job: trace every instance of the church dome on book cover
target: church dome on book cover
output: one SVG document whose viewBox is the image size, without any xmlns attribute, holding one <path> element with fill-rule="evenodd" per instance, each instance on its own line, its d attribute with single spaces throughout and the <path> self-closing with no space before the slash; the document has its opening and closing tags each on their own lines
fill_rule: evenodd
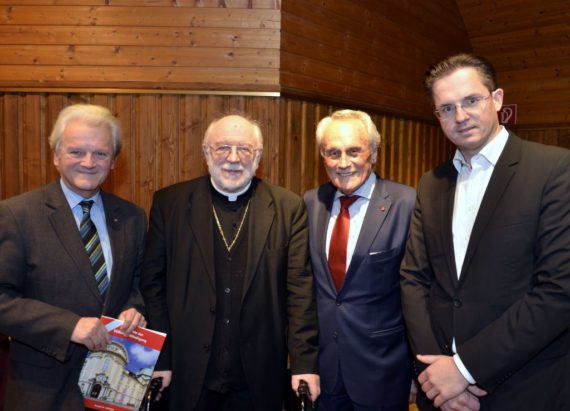
<svg viewBox="0 0 570 411">
<path fill-rule="evenodd" d="M 84 396 L 102 401 L 131 406 L 137 404 L 137 398 L 141 397 L 145 390 L 148 382 L 151 378 L 152 370 L 148 368 L 141 368 L 136 374 L 125 369 L 125 365 L 128 364 L 129 356 L 128 351 L 125 346 L 121 342 L 114 340 L 108 345 L 106 350 L 98 352 L 91 352 L 87 359 L 80 376 L 79 384 Z"/>
</svg>

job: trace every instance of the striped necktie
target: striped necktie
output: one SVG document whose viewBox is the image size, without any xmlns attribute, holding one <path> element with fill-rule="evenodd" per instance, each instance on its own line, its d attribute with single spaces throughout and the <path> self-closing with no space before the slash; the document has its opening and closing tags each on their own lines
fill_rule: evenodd
<svg viewBox="0 0 570 411">
<path fill-rule="evenodd" d="M 107 270 L 102 248 L 96 227 L 91 219 L 90 212 L 93 201 L 81 201 L 80 206 L 82 207 L 83 215 L 80 225 L 80 233 L 84 243 L 86 251 L 89 257 L 93 270 L 95 278 L 100 294 L 103 295 L 109 284 L 109 279 L 107 275 Z"/>
</svg>

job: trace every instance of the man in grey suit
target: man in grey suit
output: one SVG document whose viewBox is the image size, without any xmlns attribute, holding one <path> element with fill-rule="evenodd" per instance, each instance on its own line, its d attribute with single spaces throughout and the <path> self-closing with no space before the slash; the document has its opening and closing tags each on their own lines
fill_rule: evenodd
<svg viewBox="0 0 570 411">
<path fill-rule="evenodd" d="M 372 170 L 376 162 L 380 135 L 368 114 L 360 111 L 342 110 L 322 119 L 317 128 L 317 139 L 330 182 L 304 195 L 309 215 L 310 248 L 315 280 L 319 321 L 319 368 L 322 390 L 319 409 L 325 411 L 407 411 L 411 380 L 411 367 L 400 302 L 399 281 L 399 268 L 404 251 L 416 192 L 410 187 L 380 178 Z"/>
<path fill-rule="evenodd" d="M 79 375 L 87 350 L 103 350 L 111 339 L 99 319 L 102 314 L 123 319 L 122 331 L 129 333 L 138 325 L 145 326 L 138 283 L 146 229 L 146 218 L 143 210 L 130 203 L 99 189 L 114 165 L 121 146 L 119 121 L 105 108 L 92 105 L 74 105 L 64 109 L 59 115 L 49 140 L 53 153 L 53 161 L 60 175 L 59 180 L 31 192 L 0 202 L 0 332 L 11 337 L 9 373 L 5 408 L 11 411 L 66 411 L 83 409 L 83 399 L 78 386 Z"/>
<path fill-rule="evenodd" d="M 420 181 L 408 247 L 402 266 L 402 302 L 412 348 L 417 357 L 416 365 L 422 390 L 435 406 L 445 410 L 466 409 L 535 411 L 570 409 L 570 371 L 569 362 L 570 331 L 570 150 L 524 141 L 499 124 L 497 113 L 502 105 L 504 91 L 498 87 L 493 66 L 483 58 L 462 54 L 448 58 L 431 68 L 426 79 L 426 87 L 433 100 L 436 115 L 445 134 L 457 147 L 454 158 L 424 175 Z M 422 409 L 430 409 L 433 404 L 423 404 Z"/>
</svg>

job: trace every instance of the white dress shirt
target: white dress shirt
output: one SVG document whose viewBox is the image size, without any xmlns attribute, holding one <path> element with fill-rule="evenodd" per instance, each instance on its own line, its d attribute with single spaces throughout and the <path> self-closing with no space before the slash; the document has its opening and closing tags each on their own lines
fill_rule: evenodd
<svg viewBox="0 0 570 411">
<path fill-rule="evenodd" d="M 358 195 L 359 197 L 349 208 L 350 220 L 349 237 L 348 235 L 346 266 L 348 270 L 365 216 L 376 181 L 376 175 L 372 172 L 365 181 L 352 195 Z M 337 190 L 335 194 L 327 230 L 326 239 L 326 254 L 328 259 L 330 243 L 334 226 L 337 218 L 340 212 L 340 202 L 339 198 L 345 194 Z"/>
<path fill-rule="evenodd" d="M 460 277 L 472 229 L 484 195 L 496 164 L 508 140 L 508 132 L 502 125 L 500 132 L 475 155 L 471 158 L 471 162 L 467 163 L 460 151 L 456 150 L 453 163 L 458 172 L 453 211 L 452 230 L 455 261 L 458 279 Z M 458 368 L 463 375 L 472 385 L 476 382 L 457 354 L 453 358 Z M 457 352 L 454 338 L 452 345 L 453 353 Z"/>
</svg>

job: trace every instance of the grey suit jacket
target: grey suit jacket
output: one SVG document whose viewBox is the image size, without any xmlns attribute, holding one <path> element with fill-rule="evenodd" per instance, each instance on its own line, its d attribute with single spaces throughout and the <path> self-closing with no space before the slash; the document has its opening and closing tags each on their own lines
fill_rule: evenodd
<svg viewBox="0 0 570 411">
<path fill-rule="evenodd" d="M 82 409 L 82 397 L 77 385 L 79 374 L 86 352 L 84 346 L 69 342 L 72 332 L 80 317 L 118 316 L 125 308 L 134 307 L 142 312 L 142 299 L 137 289 L 146 229 L 146 218 L 143 210 L 128 202 L 103 191 L 102 195 L 113 256 L 113 270 L 105 301 L 99 294 L 89 261 L 73 216 L 58 180 L 37 190 L 0 202 L 0 332 L 12 336 L 6 408 L 10 410 L 61 410 Z"/>
<path fill-rule="evenodd" d="M 549 410 L 570 409 L 568 383 L 570 377 L 567 359 L 570 343 L 570 181 L 570 151 L 523 141 L 510 132 L 507 143 L 495 167 L 474 224 L 460 278 L 456 274 L 451 225 L 457 172 L 450 161 L 426 174 L 420 182 L 408 247 L 402 267 L 402 301 L 413 353 L 451 355 L 452 338 L 456 340 L 458 354 L 479 385 L 490 393 L 481 400 L 482 409 L 503 410 Z"/>
</svg>

